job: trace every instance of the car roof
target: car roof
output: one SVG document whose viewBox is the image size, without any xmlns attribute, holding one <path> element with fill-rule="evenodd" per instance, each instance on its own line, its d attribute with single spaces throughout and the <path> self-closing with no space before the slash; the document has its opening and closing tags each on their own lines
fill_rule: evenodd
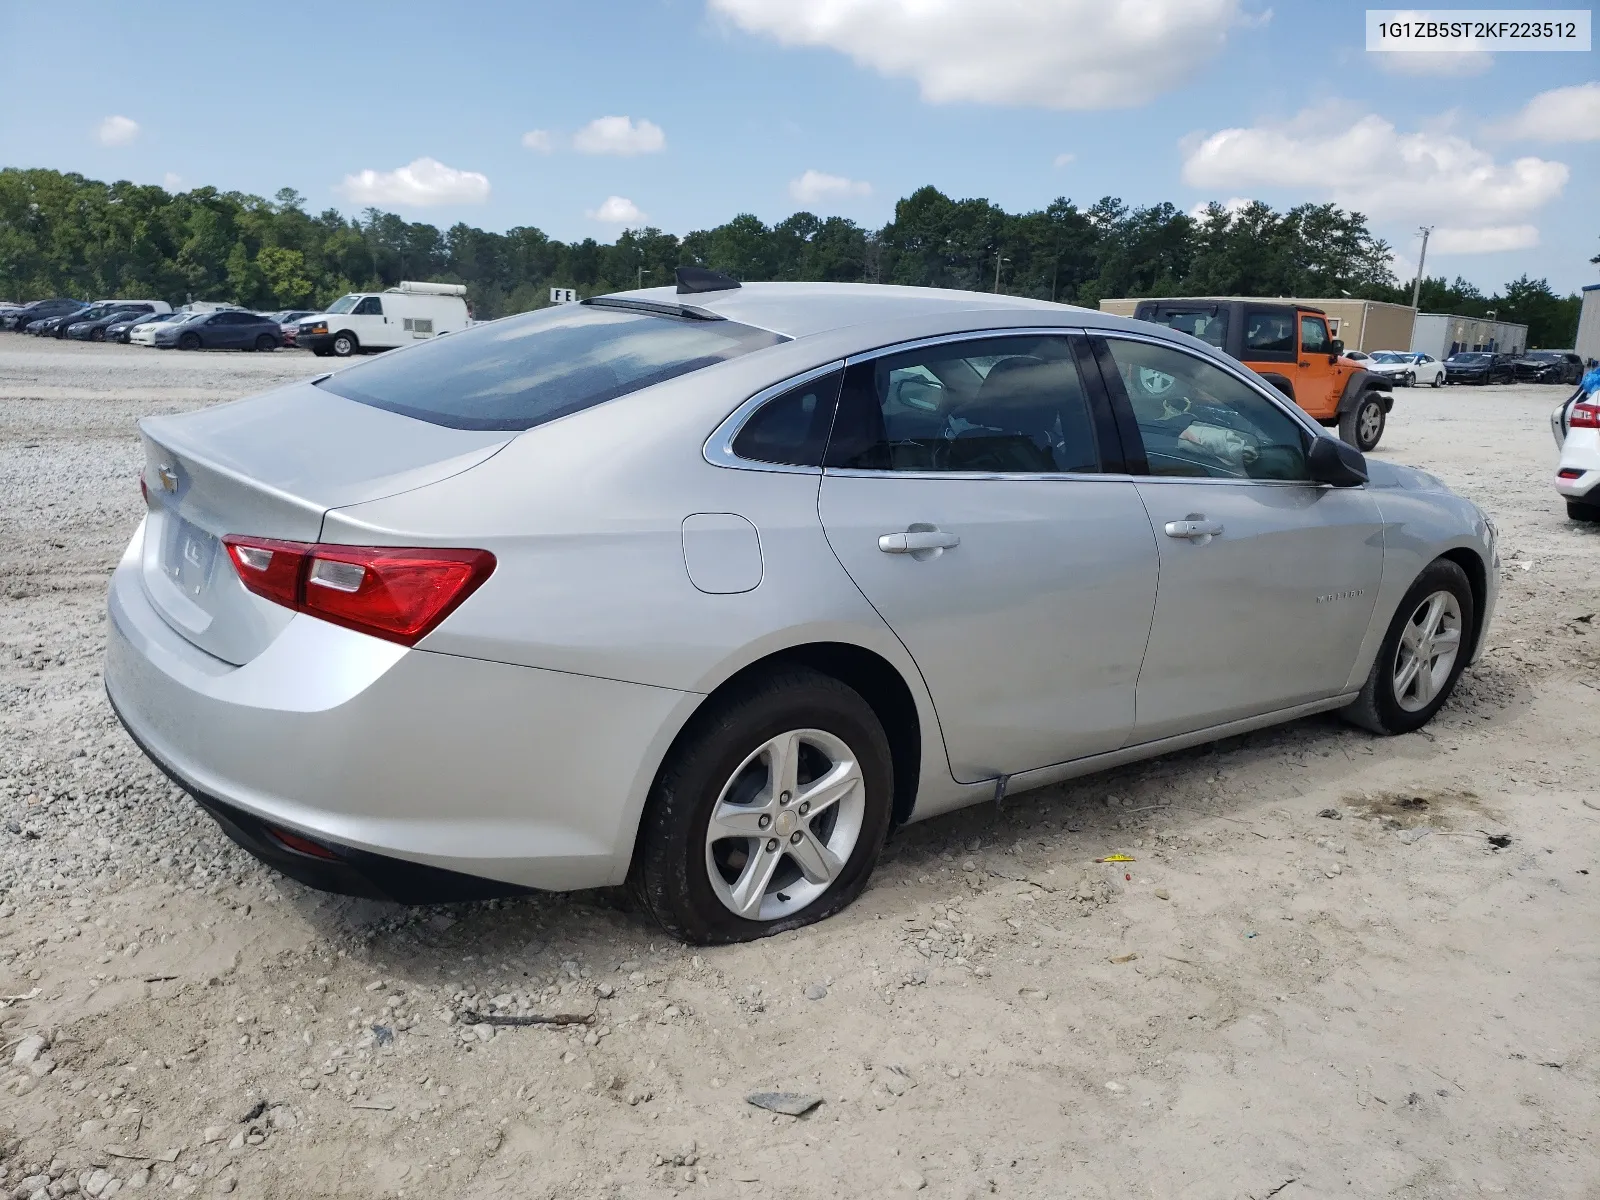
<svg viewBox="0 0 1600 1200">
<path fill-rule="evenodd" d="M 1040 300 L 999 294 L 892 285 L 837 283 L 751 283 L 724 291 L 679 294 L 670 286 L 615 293 L 612 297 L 703 309 L 729 319 L 798 339 L 826 331 L 919 317 L 934 317 L 966 312 L 1000 312 L 1038 311 L 1042 324 L 1101 322 L 1099 312 Z"/>
</svg>

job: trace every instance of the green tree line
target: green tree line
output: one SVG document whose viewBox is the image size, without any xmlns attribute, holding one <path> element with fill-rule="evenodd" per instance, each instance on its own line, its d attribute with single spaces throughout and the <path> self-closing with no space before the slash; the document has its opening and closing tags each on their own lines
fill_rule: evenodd
<svg viewBox="0 0 1600 1200">
<path fill-rule="evenodd" d="M 354 219 L 331 209 L 312 215 L 297 191 L 283 188 L 273 199 L 204 187 L 177 194 L 125 181 L 106 183 L 52 170 L 0 168 L 0 297 L 23 300 L 59 295 L 224 300 L 260 310 L 324 305 L 347 291 L 379 289 L 406 279 L 464 283 L 478 317 L 496 317 L 545 305 L 550 287 L 569 287 L 588 295 L 670 282 L 675 266 L 695 263 L 747 280 L 860 281 L 989 290 L 1094 307 L 1104 297 L 1152 295 L 1344 296 L 1409 302 L 1409 291 L 1390 270 L 1391 247 L 1369 231 L 1365 216 L 1327 204 L 1305 204 L 1280 212 L 1258 202 L 1233 212 L 1214 204 L 1196 216 L 1167 203 L 1139 207 L 1108 196 L 1084 208 L 1063 197 L 1036 211 L 1012 214 L 984 199 L 954 200 L 929 185 L 898 201 L 891 222 L 873 231 L 847 219 L 799 212 L 770 226 L 750 214 L 681 237 L 652 228 L 623 231 L 613 242 L 559 241 L 528 225 L 495 233 L 459 223 L 445 229 L 370 208 Z M 1532 345 L 1571 344 L 1578 297 L 1557 297 L 1545 281 L 1523 278 L 1488 298 L 1463 281 L 1425 280 L 1422 308 L 1527 322 Z"/>
</svg>

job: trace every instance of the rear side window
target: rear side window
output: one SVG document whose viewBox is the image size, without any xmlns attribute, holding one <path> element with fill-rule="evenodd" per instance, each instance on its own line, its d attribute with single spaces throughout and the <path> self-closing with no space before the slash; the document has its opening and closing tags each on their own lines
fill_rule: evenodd
<svg viewBox="0 0 1600 1200">
<path fill-rule="evenodd" d="M 462 429 L 523 430 L 677 377 L 788 340 L 781 335 L 729 321 L 707 321 L 575 304 L 561 305 L 505 319 L 434 340 L 344 370 L 316 385 L 345 398 L 436 424 Z"/>
<path fill-rule="evenodd" d="M 1066 337 L 1018 336 L 939 344 L 874 359 L 847 367 L 836 424 L 827 451 L 827 466 L 882 471 L 1021 474 L 1099 472 L 1098 445 L 1083 388 Z"/>
<path fill-rule="evenodd" d="M 832 423 L 843 372 L 837 371 L 793 388 L 763 405 L 743 426 L 733 442 L 732 450 L 735 456 L 748 461 L 785 465 L 820 467 Z"/>
<path fill-rule="evenodd" d="M 1263 310 L 1246 310 L 1243 344 L 1243 357 L 1247 359 L 1288 360 L 1295 358 L 1297 348 L 1295 316 L 1292 312 Z"/>
</svg>

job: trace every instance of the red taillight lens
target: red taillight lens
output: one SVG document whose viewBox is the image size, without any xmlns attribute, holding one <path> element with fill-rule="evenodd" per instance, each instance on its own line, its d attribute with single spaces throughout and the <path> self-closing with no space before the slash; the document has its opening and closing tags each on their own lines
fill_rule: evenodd
<svg viewBox="0 0 1600 1200">
<path fill-rule="evenodd" d="M 246 588 L 268 600 L 358 631 L 411 646 L 431 631 L 483 583 L 495 569 L 495 558 L 487 551 L 455 548 L 423 549 L 312 544 L 229 535 L 222 539 Z"/>
<path fill-rule="evenodd" d="M 1585 401 L 1574 404 L 1569 411 L 1568 423 L 1570 428 L 1600 428 L 1600 403 Z"/>
<path fill-rule="evenodd" d="M 480 550 L 371 548 L 318 544 L 310 555 L 303 596 L 303 611 L 348 627 L 410 645 L 434 628 L 490 575 L 496 562 L 491 554 Z"/>
<path fill-rule="evenodd" d="M 303 543 L 229 535 L 222 539 L 242 581 L 249 590 L 274 602 L 297 610 L 300 606 L 300 581 L 306 556 L 314 547 Z"/>
</svg>

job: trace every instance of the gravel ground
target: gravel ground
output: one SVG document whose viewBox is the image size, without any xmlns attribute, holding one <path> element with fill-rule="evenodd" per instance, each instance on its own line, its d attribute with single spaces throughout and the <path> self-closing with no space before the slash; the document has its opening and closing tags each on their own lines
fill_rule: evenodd
<svg viewBox="0 0 1600 1200">
<path fill-rule="evenodd" d="M 1600 531 L 1568 523 L 1550 483 L 1552 387 L 1402 392 L 1381 453 L 1432 470 L 1488 508 L 1503 531 L 1504 591 L 1488 654 L 1428 731 L 1383 741 L 1320 717 L 902 830 L 863 900 L 827 924 L 746 946 L 697 952 L 668 943 L 609 892 L 414 910 L 320 895 L 283 880 L 233 848 L 127 741 L 106 707 L 99 679 L 106 578 L 138 519 L 136 416 L 209 404 L 328 369 L 306 354 L 183 354 L 0 337 L 0 1197 L 114 1196 L 140 1189 L 272 1197 L 824 1197 L 921 1191 L 940 1197 L 1590 1196 L 1600 1194 L 1596 864 L 1600 811 L 1594 790 Z M 801 1118 L 755 1108 L 745 1097 L 766 1089 L 822 1099 Z M 494 1023 L 526 1013 L 573 1013 L 586 1023 L 553 1028 Z"/>
</svg>

